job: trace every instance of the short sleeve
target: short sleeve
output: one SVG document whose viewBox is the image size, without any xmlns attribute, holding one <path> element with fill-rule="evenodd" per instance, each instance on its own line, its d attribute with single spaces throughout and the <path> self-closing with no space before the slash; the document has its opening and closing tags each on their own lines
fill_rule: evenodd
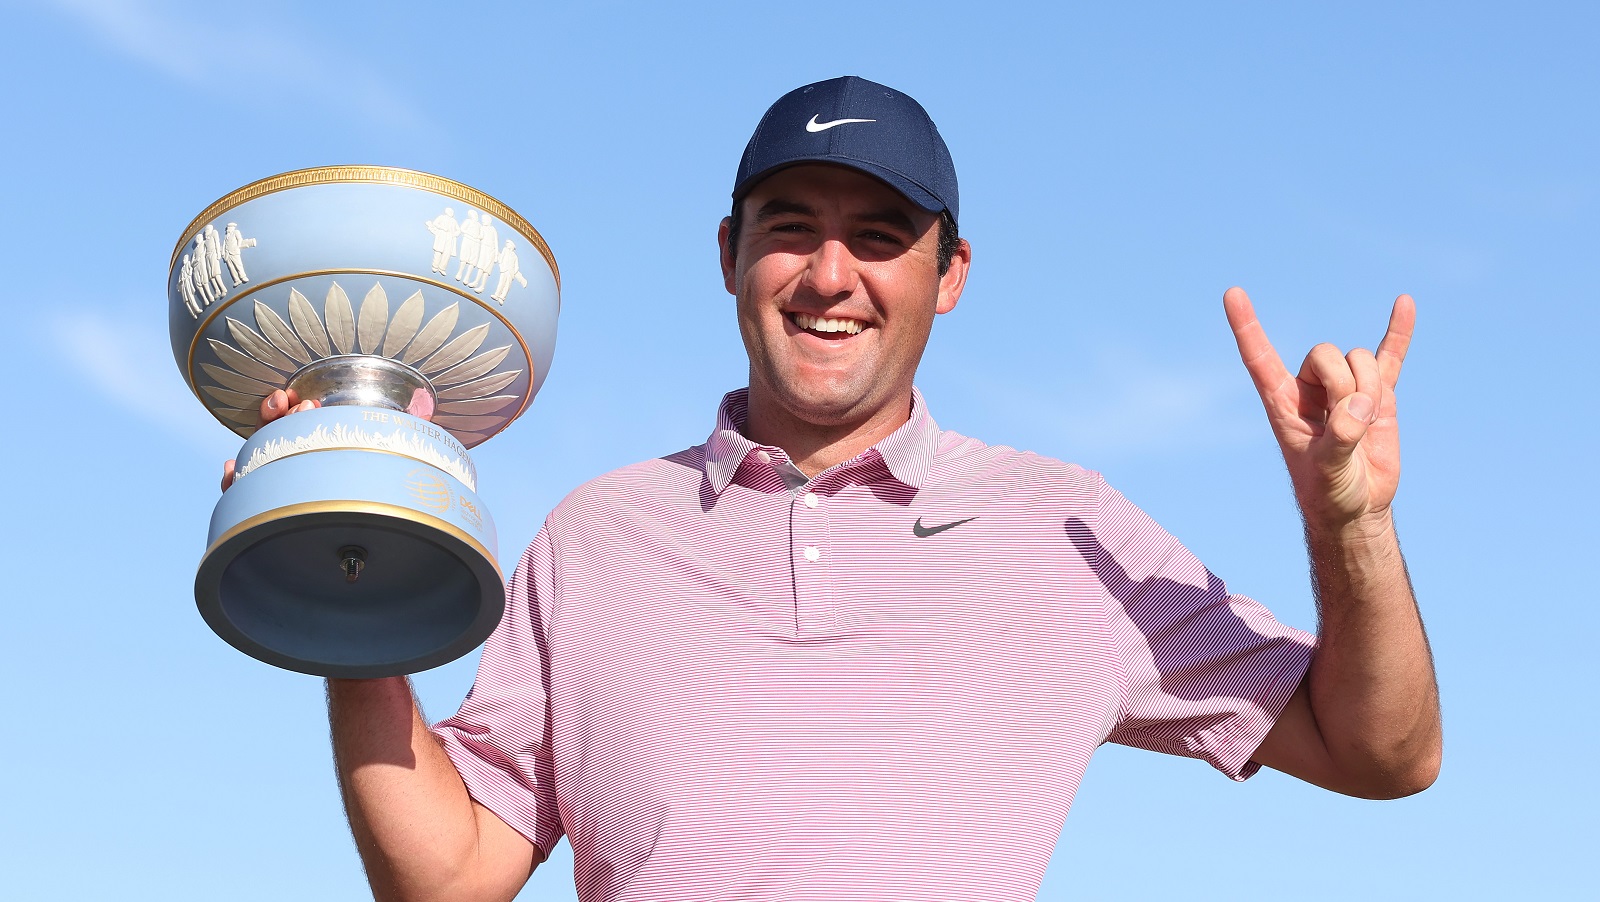
<svg viewBox="0 0 1600 902">
<path fill-rule="evenodd" d="M 502 621 L 484 646 L 476 680 L 457 714 L 432 728 L 463 780 L 470 795 L 539 847 L 547 858 L 563 834 L 553 783 L 548 666 L 543 613 L 551 607 L 555 592 L 552 547 L 546 531 L 542 530 L 528 549 L 508 586 L 506 608 Z"/>
<path fill-rule="evenodd" d="M 1080 525 L 1072 539 L 1080 545 L 1104 589 L 1110 625 L 1118 649 L 1125 682 L 1120 713 L 1107 741 L 1151 750 L 1203 759 L 1235 780 L 1247 779 L 1260 767 L 1250 761 L 1309 668 L 1316 638 L 1278 622 L 1264 606 L 1245 596 L 1233 594 L 1181 544 L 1121 494 L 1102 483 L 1094 526 Z"/>
</svg>

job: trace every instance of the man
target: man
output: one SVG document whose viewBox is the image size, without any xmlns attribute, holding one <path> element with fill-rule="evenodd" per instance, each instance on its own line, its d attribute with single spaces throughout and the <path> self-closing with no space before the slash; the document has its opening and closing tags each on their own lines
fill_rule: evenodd
<svg viewBox="0 0 1600 902">
<path fill-rule="evenodd" d="M 498 234 L 489 215 L 485 212 L 480 225 L 477 263 L 478 271 L 476 278 L 468 279 L 467 285 L 480 294 L 486 285 L 488 277 L 499 256 L 499 243 Z"/>
<path fill-rule="evenodd" d="M 460 223 L 459 232 L 461 240 L 459 251 L 460 262 L 455 275 L 455 279 L 469 285 L 476 278 L 475 270 L 479 257 L 481 228 L 476 210 L 469 210 L 467 221 Z"/>
<path fill-rule="evenodd" d="M 462 230 L 454 217 L 452 208 L 446 207 L 441 214 L 425 224 L 434 237 L 433 246 L 432 271 L 441 275 L 446 274 L 446 267 L 450 258 L 455 255 L 455 243 Z"/>
<path fill-rule="evenodd" d="M 177 281 L 177 286 L 186 308 L 191 314 L 192 318 L 197 319 L 202 311 L 197 299 L 193 279 L 194 270 L 190 255 L 185 254 L 182 258 L 182 264 Z"/>
<path fill-rule="evenodd" d="M 912 380 L 935 318 L 958 304 L 973 255 L 960 238 L 956 173 L 938 132 L 916 101 L 881 85 L 850 77 L 806 86 L 779 99 L 759 125 L 738 167 L 733 213 L 719 228 L 722 269 L 750 360 L 750 387 L 727 396 L 707 444 L 612 473 L 577 490 L 553 511 L 512 581 L 506 618 L 485 649 L 478 679 L 459 713 L 429 732 L 403 678 L 328 683 L 336 756 L 354 833 L 380 898 L 509 899 L 563 834 L 572 841 L 581 899 L 1032 900 L 1089 755 L 1105 740 L 1202 758 L 1238 780 L 1266 765 L 1354 796 L 1393 797 L 1424 789 L 1438 773 L 1441 737 L 1431 663 L 1388 511 L 1399 477 L 1393 390 L 1412 327 L 1413 305 L 1402 296 L 1377 354 L 1318 346 L 1294 379 L 1267 342 L 1242 290 L 1229 290 L 1224 305 L 1287 462 L 1302 511 L 1323 613 L 1316 641 L 1227 589 L 1182 547 L 1089 470 L 938 430 Z M 263 404 L 269 420 L 297 400 L 278 392 Z"/>
<path fill-rule="evenodd" d="M 208 264 L 209 244 L 206 231 L 202 230 L 195 237 L 193 254 L 194 262 L 191 275 L 195 289 L 204 302 L 204 306 L 208 307 L 219 297 L 214 291 L 208 273 Z"/>
<path fill-rule="evenodd" d="M 519 258 L 515 252 L 513 240 L 507 239 L 497 258 L 500 268 L 500 273 L 496 289 L 490 297 L 502 305 L 508 295 L 513 280 L 525 288 L 528 284 L 527 278 L 520 271 Z"/>
<path fill-rule="evenodd" d="M 211 288 L 214 296 L 219 299 L 225 297 L 229 289 L 223 281 L 222 270 L 224 256 L 222 238 L 213 225 L 209 224 L 204 228 L 205 242 L 205 262 Z"/>
<path fill-rule="evenodd" d="M 237 287 L 249 280 L 243 265 L 242 250 L 256 246 L 256 239 L 243 237 L 236 223 L 230 222 L 226 226 L 223 238 L 223 252 L 234 286 Z"/>
</svg>

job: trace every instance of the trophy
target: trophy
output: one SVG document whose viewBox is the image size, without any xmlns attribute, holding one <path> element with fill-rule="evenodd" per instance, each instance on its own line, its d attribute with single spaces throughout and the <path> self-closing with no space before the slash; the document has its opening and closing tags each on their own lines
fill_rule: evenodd
<svg viewBox="0 0 1600 902">
<path fill-rule="evenodd" d="M 433 175 L 388 167 L 340 166 L 294 171 L 254 182 L 214 202 L 189 225 L 174 251 L 168 284 L 170 333 L 175 358 L 194 394 L 220 422 L 247 440 L 235 461 L 236 479 L 217 502 L 195 584 L 196 604 L 210 628 L 237 649 L 281 668 L 329 677 L 368 678 L 418 672 L 458 658 L 485 640 L 500 619 L 506 601 L 493 521 L 477 494 L 477 474 L 466 451 L 498 433 L 525 410 L 543 382 L 552 358 L 560 303 L 557 263 L 538 231 L 510 208 L 473 188 Z M 278 388 L 321 406 L 259 425 L 259 404 Z"/>
</svg>

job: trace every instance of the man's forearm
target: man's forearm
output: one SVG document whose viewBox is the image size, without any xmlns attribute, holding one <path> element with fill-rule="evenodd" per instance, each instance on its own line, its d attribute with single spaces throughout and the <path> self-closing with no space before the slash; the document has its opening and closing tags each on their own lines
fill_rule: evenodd
<svg viewBox="0 0 1600 902">
<path fill-rule="evenodd" d="M 352 830 L 377 899 L 464 898 L 459 889 L 478 876 L 478 815 L 461 779 L 437 741 L 428 731 L 405 677 L 369 680 L 328 680 L 328 700 L 332 739 L 339 780 Z"/>
<path fill-rule="evenodd" d="M 1401 796 L 1425 789 L 1437 776 L 1443 751 L 1438 692 L 1429 648 L 1391 516 L 1386 512 L 1379 518 L 1358 521 L 1336 530 L 1322 530 L 1307 522 L 1306 537 L 1320 618 L 1319 645 L 1308 680 L 1311 708 L 1331 761 L 1361 788 L 1360 795 Z"/>
</svg>

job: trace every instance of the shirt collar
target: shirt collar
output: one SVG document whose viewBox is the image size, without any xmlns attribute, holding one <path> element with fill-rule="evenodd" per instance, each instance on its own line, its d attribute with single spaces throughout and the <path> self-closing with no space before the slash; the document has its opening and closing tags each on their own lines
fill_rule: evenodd
<svg viewBox="0 0 1600 902">
<path fill-rule="evenodd" d="M 881 459 L 895 480 L 913 489 L 920 488 L 930 472 L 940 430 L 927 411 L 923 397 L 918 389 L 913 388 L 912 407 L 908 421 L 871 449 L 861 455 L 857 460 Z M 748 388 L 727 393 L 719 407 L 715 427 L 706 444 L 706 474 L 713 491 L 720 495 L 732 481 L 740 465 L 749 454 L 759 451 L 782 453 L 779 449 L 759 445 L 742 434 L 748 415 Z M 855 461 L 841 466 L 851 466 Z"/>
</svg>

